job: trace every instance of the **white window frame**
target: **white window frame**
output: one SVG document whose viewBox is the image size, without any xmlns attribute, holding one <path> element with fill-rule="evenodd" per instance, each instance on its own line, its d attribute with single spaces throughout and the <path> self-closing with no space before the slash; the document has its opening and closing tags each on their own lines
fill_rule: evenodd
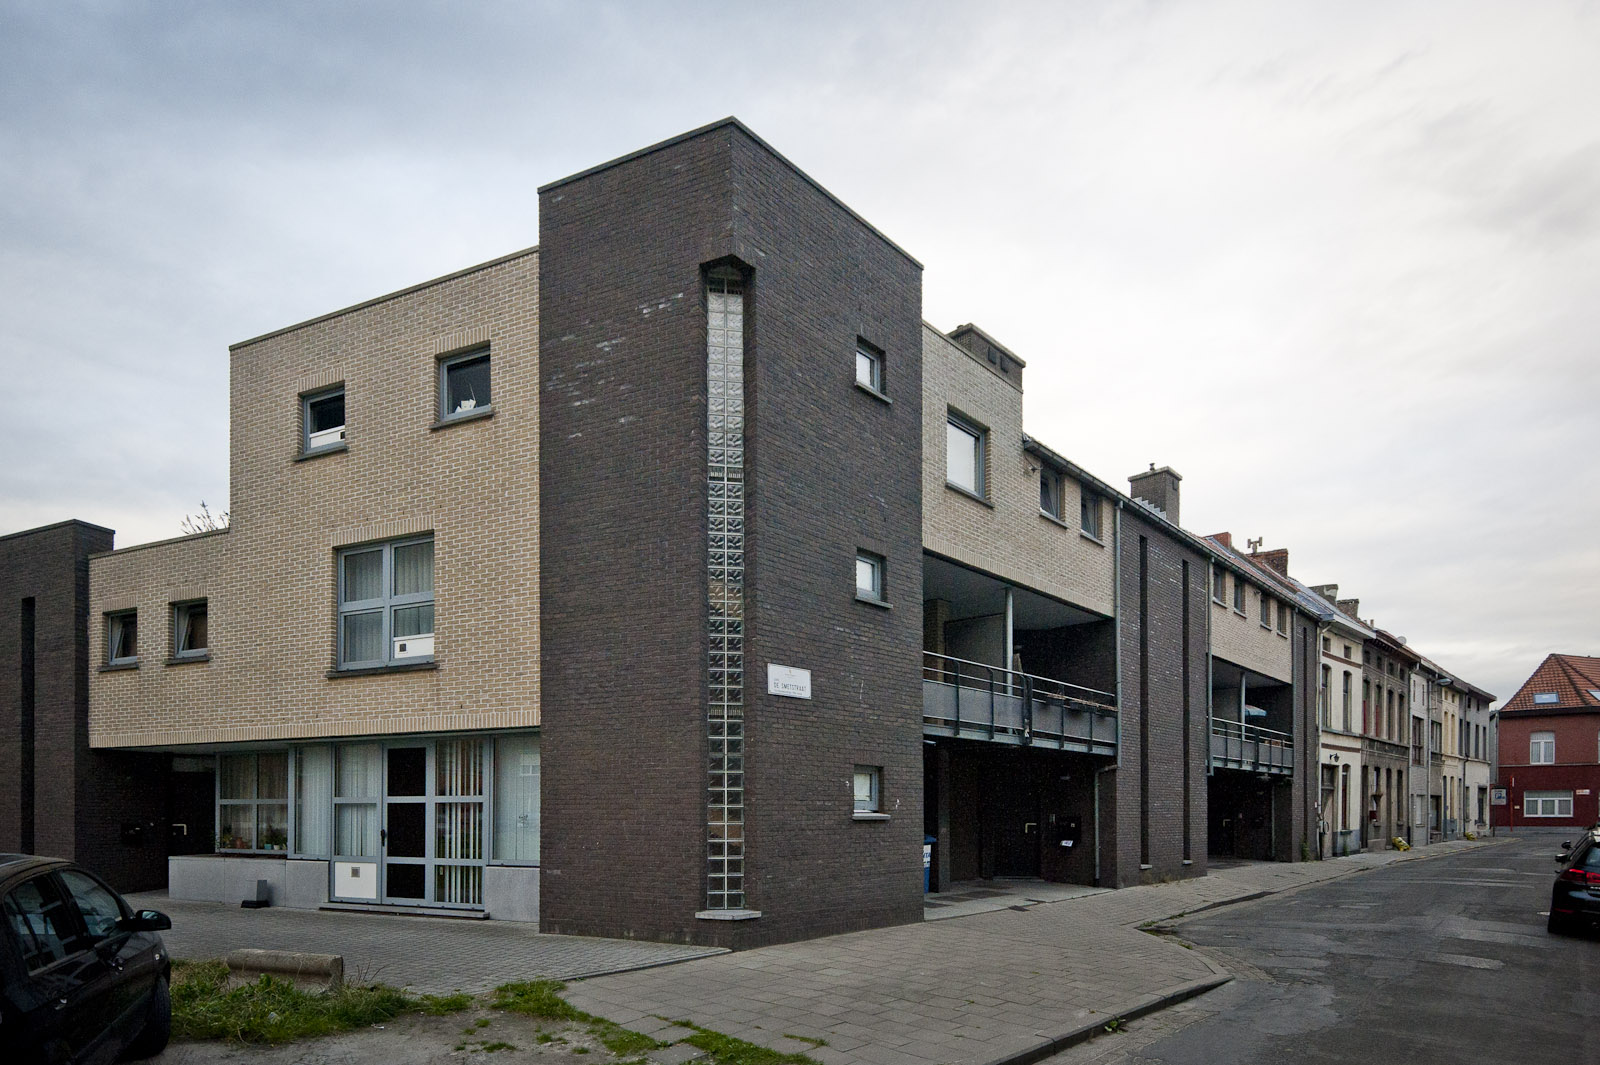
<svg viewBox="0 0 1600 1065">
<path fill-rule="evenodd" d="M 1538 792 L 1528 791 L 1523 794 L 1523 816 L 1528 817 L 1571 818 L 1573 814 L 1573 792 L 1542 791 Z"/>
<path fill-rule="evenodd" d="M 174 602 L 171 606 L 172 612 L 172 658 L 177 659 L 203 658 L 209 656 L 209 616 L 208 599 L 201 599 Z M 207 637 L 205 645 L 185 647 L 185 643 L 192 635 L 192 619 L 197 608 L 207 619 Z"/>
<path fill-rule="evenodd" d="M 987 499 L 987 486 L 986 467 L 988 446 L 986 430 L 952 410 L 947 413 L 947 457 L 946 470 L 947 484 L 982 499 Z M 971 453 L 973 469 L 973 485 L 963 484 L 957 477 L 952 463 L 959 449 L 960 454 Z"/>
<path fill-rule="evenodd" d="M 853 803 L 853 813 L 858 816 L 882 815 L 882 767 L 858 764 L 853 767 L 852 785 Z"/>
<path fill-rule="evenodd" d="M 862 338 L 858 338 L 855 347 L 855 382 L 863 388 L 881 397 L 886 396 L 884 380 L 885 375 L 884 352 Z"/>
<path fill-rule="evenodd" d="M 883 556 L 859 549 L 856 555 L 856 597 L 861 600 L 879 604 L 886 603 L 886 561 Z M 864 585 L 861 580 L 865 571 L 869 577 L 869 583 Z"/>
<path fill-rule="evenodd" d="M 340 548 L 336 554 L 337 644 L 337 669 L 342 670 L 382 668 L 399 664 L 420 664 L 434 661 L 434 655 L 411 657 L 401 660 L 394 658 L 393 644 L 394 614 L 396 610 L 435 604 L 436 591 L 396 595 L 393 590 L 394 574 L 393 553 L 395 549 L 423 543 L 434 544 L 434 536 L 425 535 Z M 378 660 L 347 660 L 345 641 L 346 635 L 345 619 L 350 616 L 369 613 L 382 613 L 381 633 L 383 657 Z M 381 551 L 381 595 L 375 599 L 347 601 L 345 595 L 345 561 L 348 557 L 373 551 Z M 432 636 L 432 632 L 412 634 L 417 637 Z M 433 565 L 437 569 L 437 553 Z"/>
<path fill-rule="evenodd" d="M 135 665 L 139 663 L 137 609 L 108 612 L 105 616 L 106 664 L 113 666 Z M 117 653 L 126 646 L 122 638 L 125 626 L 131 625 L 132 631 L 132 653 L 121 654 Z"/>
<path fill-rule="evenodd" d="M 492 410 L 493 382 L 493 365 L 490 347 L 486 345 L 438 359 L 437 398 L 437 416 L 440 423 L 480 416 Z M 474 396 L 462 402 L 470 402 L 472 406 L 459 406 L 453 410 L 449 408 L 449 378 L 451 371 L 481 360 L 488 368 L 490 381 L 489 396 L 481 400 Z"/>
<path fill-rule="evenodd" d="M 1549 732 L 1535 732 L 1530 734 L 1529 765 L 1555 765 L 1555 732 Z"/>
<path fill-rule="evenodd" d="M 345 444 L 348 415 L 337 425 L 313 432 L 313 407 L 336 397 L 344 404 L 346 390 L 342 383 L 336 386 L 303 394 L 301 398 L 301 445 L 303 454 L 311 454 L 339 447 Z"/>
</svg>

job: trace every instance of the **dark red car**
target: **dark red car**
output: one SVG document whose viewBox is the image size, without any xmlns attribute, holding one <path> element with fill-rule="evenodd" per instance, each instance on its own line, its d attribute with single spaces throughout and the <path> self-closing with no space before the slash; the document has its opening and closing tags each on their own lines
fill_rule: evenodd
<svg viewBox="0 0 1600 1065">
<path fill-rule="evenodd" d="M 158 932 L 171 927 L 170 919 L 153 909 L 134 913 L 120 895 L 93 874 L 65 860 L 0 853 L 0 1043 L 6 1062 L 97 1065 L 128 1057 L 149 1057 L 166 1047 L 171 1026 L 170 960 Z"/>
</svg>

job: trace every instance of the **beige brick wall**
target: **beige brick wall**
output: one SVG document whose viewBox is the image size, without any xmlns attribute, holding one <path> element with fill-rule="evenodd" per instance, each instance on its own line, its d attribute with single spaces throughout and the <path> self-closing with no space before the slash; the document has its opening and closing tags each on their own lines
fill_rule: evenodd
<svg viewBox="0 0 1600 1065">
<path fill-rule="evenodd" d="M 1078 482 L 1067 477 L 1064 486 L 1064 524 L 1051 520 L 1039 511 L 1039 462 L 1023 452 L 1022 393 L 931 326 L 924 326 L 924 545 L 928 550 L 1106 616 L 1113 614 L 1113 569 L 1110 503 L 1102 503 L 1103 544 L 1082 536 L 1078 527 L 1080 502 Z M 951 408 L 988 430 L 987 505 L 946 486 L 946 415 Z"/>
<path fill-rule="evenodd" d="M 103 612 L 137 606 L 141 640 L 139 669 L 90 673 L 90 737 L 96 747 L 168 745 L 531 726 L 539 722 L 538 643 L 538 255 L 532 250 L 232 348 L 230 532 L 116 552 L 91 561 L 91 666 L 105 662 Z M 435 543 L 436 670 L 329 679 L 336 652 L 335 550 L 342 546 L 432 530 Z M 438 356 L 489 342 L 493 416 L 435 429 Z M 348 450 L 299 461 L 302 392 L 344 381 Z M 211 661 L 169 666 L 171 601 L 208 598 Z"/>
<path fill-rule="evenodd" d="M 1272 629 L 1262 627 L 1260 620 L 1260 602 L 1264 589 L 1246 580 L 1245 611 L 1242 615 L 1232 609 L 1235 582 L 1241 579 L 1230 570 L 1227 575 L 1226 600 L 1221 604 L 1212 598 L 1210 643 L 1212 655 L 1287 683 L 1292 682 L 1292 641 L 1287 633 L 1281 634 L 1276 631 L 1277 607 L 1273 606 Z M 1275 604 L 1281 600 L 1269 595 Z"/>
</svg>

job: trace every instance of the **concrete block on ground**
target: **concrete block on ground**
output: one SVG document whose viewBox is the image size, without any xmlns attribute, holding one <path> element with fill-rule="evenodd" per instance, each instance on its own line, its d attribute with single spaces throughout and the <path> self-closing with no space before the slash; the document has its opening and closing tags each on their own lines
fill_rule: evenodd
<svg viewBox="0 0 1600 1065">
<path fill-rule="evenodd" d="M 333 990 L 343 986 L 344 962 L 343 956 L 279 950 L 241 949 L 230 952 L 223 959 L 229 970 L 229 986 L 255 983 L 263 974 L 286 980 L 303 989 L 323 991 Z"/>
</svg>

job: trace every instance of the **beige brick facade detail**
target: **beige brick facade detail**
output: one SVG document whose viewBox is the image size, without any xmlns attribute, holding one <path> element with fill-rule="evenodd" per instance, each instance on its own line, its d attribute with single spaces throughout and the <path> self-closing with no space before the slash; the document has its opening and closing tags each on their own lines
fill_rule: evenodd
<svg viewBox="0 0 1600 1065">
<path fill-rule="evenodd" d="M 539 493 L 538 254 L 532 250 L 233 347 L 231 370 L 231 531 L 114 552 L 91 561 L 90 740 L 95 747 L 160 746 L 525 727 L 539 724 Z M 336 548 L 426 532 L 434 534 L 436 670 L 329 678 L 336 654 Z M 491 346 L 492 415 L 437 427 L 438 356 L 485 343 Z M 301 394 L 344 382 L 348 448 L 301 460 Z M 171 603 L 201 597 L 208 599 L 210 661 L 171 665 Z M 96 671 L 105 660 L 105 611 L 132 607 L 139 610 L 139 668 Z"/>
<path fill-rule="evenodd" d="M 1242 615 L 1232 608 L 1235 583 L 1242 579 L 1230 570 L 1227 574 L 1226 602 L 1220 604 L 1212 598 L 1210 644 L 1214 656 L 1286 683 L 1292 682 L 1292 641 L 1287 632 L 1279 633 L 1276 628 L 1279 599 L 1268 595 L 1273 603 L 1273 627 L 1269 629 L 1260 623 L 1260 599 L 1266 592 L 1258 585 L 1246 581 L 1245 611 Z"/>
<path fill-rule="evenodd" d="M 924 494 L 924 546 L 928 550 L 1063 601 L 1110 617 L 1114 608 L 1110 501 L 1102 502 L 1103 543 L 1084 537 L 1079 530 L 1080 484 L 1068 476 L 1064 483 L 1064 522 L 1055 521 L 1040 512 L 1039 461 L 1023 451 L 1022 393 L 934 328 L 924 324 Z M 987 430 L 987 504 L 946 486 L 946 420 L 951 409 Z"/>
</svg>

